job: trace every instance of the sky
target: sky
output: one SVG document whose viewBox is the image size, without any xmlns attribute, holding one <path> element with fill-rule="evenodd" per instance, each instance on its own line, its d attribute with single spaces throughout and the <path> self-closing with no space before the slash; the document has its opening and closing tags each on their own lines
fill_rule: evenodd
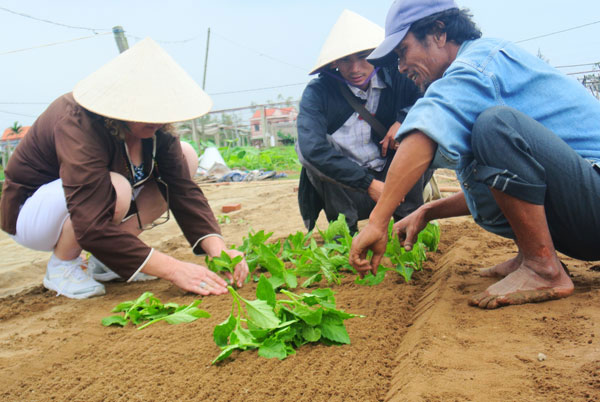
<svg viewBox="0 0 600 402">
<path fill-rule="evenodd" d="M 118 50 L 112 31 L 113 26 L 123 26 L 130 46 L 146 37 L 154 38 L 201 86 L 203 81 L 208 28 L 210 33 L 205 90 L 214 101 L 213 110 L 234 108 L 286 98 L 299 99 L 306 84 L 310 79 L 308 75 L 330 30 L 344 9 L 353 11 L 382 26 L 392 0 L 223 0 L 217 1 L 195 0 L 101 0 L 0 0 L 0 89 L 0 130 L 17 122 L 22 125 L 31 125 L 48 104 L 61 95 L 72 90 L 76 83 L 118 55 Z M 469 8 L 484 36 L 502 38 L 516 42 L 534 55 L 540 52 L 554 67 L 600 62 L 600 0 L 457 0 L 458 6 Z M 592 65 L 559 69 L 566 73 L 592 70 Z M 528 39 L 564 30 L 568 31 L 532 40 Z"/>
</svg>

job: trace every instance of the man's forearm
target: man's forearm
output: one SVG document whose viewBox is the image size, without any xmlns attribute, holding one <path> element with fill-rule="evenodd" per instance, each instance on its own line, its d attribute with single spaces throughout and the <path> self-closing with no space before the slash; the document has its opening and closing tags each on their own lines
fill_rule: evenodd
<svg viewBox="0 0 600 402">
<path fill-rule="evenodd" d="M 417 131 L 407 136 L 400 144 L 388 171 L 382 195 L 376 205 L 370 216 L 370 223 L 383 227 L 388 224 L 389 220 L 397 206 L 401 203 L 405 196 L 425 172 L 429 166 L 433 158 L 437 144 L 420 132 Z"/>
<path fill-rule="evenodd" d="M 463 192 L 460 192 L 449 197 L 430 202 L 422 206 L 425 213 L 426 220 L 429 221 L 436 219 L 440 219 L 453 217 L 470 215 Z"/>
</svg>

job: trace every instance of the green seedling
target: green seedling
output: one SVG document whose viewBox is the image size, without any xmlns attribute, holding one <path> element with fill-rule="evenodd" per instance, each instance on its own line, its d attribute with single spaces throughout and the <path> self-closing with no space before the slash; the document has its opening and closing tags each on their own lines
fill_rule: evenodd
<svg viewBox="0 0 600 402">
<path fill-rule="evenodd" d="M 217 218 L 218 223 L 221 224 L 229 224 L 231 221 L 231 217 L 230 219 L 229 215 L 223 214 L 224 215 L 219 215 Z"/>
<path fill-rule="evenodd" d="M 224 272 L 229 273 L 233 275 L 236 266 L 242 261 L 244 257 L 240 255 L 233 258 L 228 255 L 225 251 L 222 251 L 220 256 L 215 257 L 211 258 L 208 256 L 206 256 L 205 261 L 208 268 L 212 271 L 218 273 Z"/>
<path fill-rule="evenodd" d="M 199 318 L 206 318 L 211 317 L 209 313 L 196 307 L 202 302 L 198 299 L 189 305 L 179 305 L 175 303 L 169 303 L 163 304 L 150 292 L 144 292 L 138 299 L 121 303 L 113 308 L 111 312 L 123 313 L 123 315 L 115 315 L 103 318 L 101 322 L 103 326 L 118 325 L 124 327 L 130 322 L 135 325 L 143 324 L 136 329 L 140 330 L 152 324 L 163 320 L 170 324 L 176 324 L 194 321 Z"/>
<path fill-rule="evenodd" d="M 258 349 L 258 354 L 263 357 L 283 359 L 292 354 L 296 353 L 296 349 L 307 343 L 320 342 L 329 345 L 350 344 L 350 339 L 343 321 L 355 317 L 362 317 L 336 309 L 334 294 L 331 289 L 317 289 L 312 292 L 298 295 L 282 289 L 281 293 L 288 299 L 277 300 L 274 286 L 265 276 L 261 274 L 256 291 L 257 300 L 247 300 L 240 296 L 232 287 L 228 288 L 234 300 L 229 318 L 214 328 L 213 337 L 222 352 L 213 360 L 213 364 L 229 357 L 234 350 L 242 350 Z"/>
</svg>

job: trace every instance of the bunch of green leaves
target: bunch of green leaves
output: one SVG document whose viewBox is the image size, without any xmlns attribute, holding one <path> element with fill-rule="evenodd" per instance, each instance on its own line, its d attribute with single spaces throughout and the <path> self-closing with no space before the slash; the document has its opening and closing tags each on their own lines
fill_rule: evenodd
<svg viewBox="0 0 600 402">
<path fill-rule="evenodd" d="M 229 224 L 231 221 L 231 217 L 230 219 L 229 215 L 223 214 L 218 216 L 217 217 L 217 221 L 220 225 L 223 224 Z"/>
<path fill-rule="evenodd" d="M 353 236 L 351 234 L 344 214 L 339 213 L 337 220 L 330 222 L 327 229 L 324 232 L 317 228 L 326 246 L 331 244 L 330 248 L 336 251 L 340 254 L 348 254 L 351 248 Z"/>
<path fill-rule="evenodd" d="M 266 233 L 262 230 L 255 233 L 251 230 L 248 234 L 248 237 L 244 237 L 241 245 L 237 249 L 244 253 L 249 269 L 251 275 L 258 267 L 260 256 L 261 245 L 266 245 L 266 241 L 273 235 L 273 232 Z M 266 246 L 269 248 L 275 253 L 279 253 L 280 244 L 279 242 Z"/>
<path fill-rule="evenodd" d="M 321 281 L 324 277 L 328 284 L 334 283 L 339 285 L 342 275 L 340 271 L 344 269 L 351 270 L 348 260 L 348 254 L 340 254 L 337 250 L 338 245 L 331 243 L 319 247 L 313 238 L 311 239 L 309 248 L 304 251 L 302 255 L 296 262 L 296 275 L 308 278 L 301 284 L 304 288 Z"/>
<path fill-rule="evenodd" d="M 410 251 L 407 251 L 400 243 L 399 239 L 393 234 L 393 220 L 390 220 L 388 227 L 388 241 L 384 256 L 388 257 L 393 265 L 391 268 L 380 265 L 376 275 L 368 274 L 362 279 L 357 278 L 355 283 L 365 285 L 372 286 L 380 283 L 384 280 L 386 271 L 394 271 L 404 278 L 406 282 L 410 281 L 414 272 L 422 269 L 423 263 L 427 259 L 426 251 L 437 251 L 441 233 L 439 225 L 436 221 L 429 222 L 425 228 L 419 234 L 417 240 Z"/>
<path fill-rule="evenodd" d="M 294 234 L 289 235 L 285 240 L 283 244 L 283 250 L 282 248 L 281 258 L 284 262 L 287 261 L 291 262 L 295 264 L 296 259 L 303 254 L 304 251 L 307 247 L 307 245 L 310 240 L 312 236 L 312 230 L 306 234 L 299 231 Z"/>
<path fill-rule="evenodd" d="M 278 288 L 284 285 L 292 289 L 297 287 L 297 280 L 295 271 L 286 269 L 285 265 L 282 259 L 279 258 L 272 248 L 268 247 L 267 245 L 261 244 L 258 251 L 259 257 L 259 265 L 267 270 L 271 275 L 268 280 L 274 288 Z M 277 243 L 278 247 L 279 243 Z"/>
<path fill-rule="evenodd" d="M 233 258 L 230 256 L 223 250 L 220 256 L 218 256 L 211 258 L 208 256 L 206 256 L 205 261 L 208 268 L 212 271 L 216 273 L 225 272 L 229 273 L 233 275 L 236 266 L 242 261 L 244 257 L 241 254 Z"/>
<path fill-rule="evenodd" d="M 221 352 L 212 363 L 226 359 L 235 350 L 242 350 L 258 349 L 258 355 L 268 358 L 277 358 L 281 360 L 294 353 L 296 348 L 311 342 L 321 342 L 328 345 L 350 344 L 350 339 L 344 324 L 344 320 L 358 316 L 336 309 L 334 294 L 331 289 L 317 289 L 312 292 L 298 295 L 282 289 L 282 293 L 288 299 L 277 300 L 274 288 L 264 275 L 260 276 L 256 292 L 256 300 L 243 299 L 232 287 L 228 288 L 233 297 L 232 309 L 229 318 L 214 328 L 213 337 L 216 344 L 221 348 Z"/>
<path fill-rule="evenodd" d="M 144 292 L 137 300 L 123 302 L 114 307 L 111 312 L 122 313 L 124 315 L 115 315 L 108 317 L 102 318 L 102 325 L 106 326 L 115 325 L 126 326 L 129 321 L 135 325 L 143 324 L 136 329 L 140 330 L 152 324 L 163 320 L 170 324 L 175 324 L 192 322 L 199 318 L 206 318 L 211 317 L 209 313 L 196 307 L 200 304 L 201 300 L 197 300 L 189 305 L 179 305 L 175 303 L 168 303 L 164 304 L 150 292 Z"/>
</svg>

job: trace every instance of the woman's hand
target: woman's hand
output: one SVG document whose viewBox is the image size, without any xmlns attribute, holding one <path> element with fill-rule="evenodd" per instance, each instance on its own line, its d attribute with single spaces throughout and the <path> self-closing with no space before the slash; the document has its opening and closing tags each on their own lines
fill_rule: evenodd
<svg viewBox="0 0 600 402">
<path fill-rule="evenodd" d="M 219 295 L 227 293 L 227 283 L 219 276 L 203 266 L 195 264 L 176 260 L 177 262 L 171 271 L 171 275 L 168 279 L 177 286 L 184 290 L 199 294 L 204 296 L 209 295 Z"/>
<path fill-rule="evenodd" d="M 233 276 L 228 273 L 226 275 L 233 284 L 234 280 L 237 286 L 241 288 L 249 273 L 249 269 L 243 253 L 235 249 L 224 249 L 223 251 L 229 255 L 232 259 L 238 256 L 244 257 L 241 262 L 236 265 L 235 270 Z"/>
<path fill-rule="evenodd" d="M 219 236 L 210 236 L 201 241 L 201 246 L 206 253 L 212 258 L 220 256 L 222 251 L 226 252 L 232 259 L 238 256 L 244 256 L 243 252 L 233 249 L 228 249 L 225 244 L 224 240 Z M 246 261 L 244 257 L 241 262 L 236 265 L 233 275 L 229 274 L 226 275 L 232 283 L 236 283 L 240 288 L 248 275 L 249 269 Z"/>
</svg>

